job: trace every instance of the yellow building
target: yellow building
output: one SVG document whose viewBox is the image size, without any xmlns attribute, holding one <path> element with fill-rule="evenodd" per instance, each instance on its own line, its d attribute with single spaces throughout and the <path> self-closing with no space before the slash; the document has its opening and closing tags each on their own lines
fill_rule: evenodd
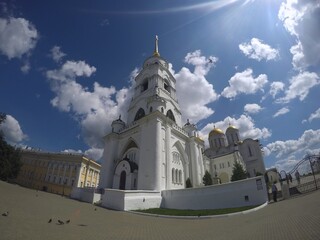
<svg viewBox="0 0 320 240">
<path fill-rule="evenodd" d="M 69 196 L 73 187 L 88 187 L 97 188 L 99 181 L 101 165 L 94 161 L 89 159 L 82 154 L 66 153 L 53 153 L 30 150 L 23 150 L 21 153 L 21 160 L 23 164 L 17 179 L 17 183 L 23 186 L 39 190 L 46 191 L 58 194 Z"/>
</svg>

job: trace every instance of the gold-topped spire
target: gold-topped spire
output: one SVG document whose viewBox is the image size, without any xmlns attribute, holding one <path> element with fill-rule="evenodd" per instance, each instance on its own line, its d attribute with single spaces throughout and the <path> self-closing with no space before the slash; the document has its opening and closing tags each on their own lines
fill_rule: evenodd
<svg viewBox="0 0 320 240">
<path fill-rule="evenodd" d="M 158 56 L 159 58 L 160 55 L 158 49 L 158 35 L 156 35 L 155 38 L 155 47 L 154 51 L 153 56 Z"/>
</svg>

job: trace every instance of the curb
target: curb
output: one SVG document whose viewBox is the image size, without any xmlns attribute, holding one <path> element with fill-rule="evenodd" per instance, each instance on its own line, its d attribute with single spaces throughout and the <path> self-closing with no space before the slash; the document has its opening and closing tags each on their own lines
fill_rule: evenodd
<svg viewBox="0 0 320 240">
<path fill-rule="evenodd" d="M 154 214 L 138 212 L 129 210 L 130 211 L 124 211 L 126 212 L 139 215 L 154 217 L 168 218 L 175 219 L 205 219 L 218 218 L 229 217 L 233 216 L 246 214 L 257 211 L 267 206 L 268 205 L 268 201 L 255 208 L 239 212 L 232 213 L 226 214 L 217 215 L 199 216 L 182 216 L 164 215 Z"/>
</svg>

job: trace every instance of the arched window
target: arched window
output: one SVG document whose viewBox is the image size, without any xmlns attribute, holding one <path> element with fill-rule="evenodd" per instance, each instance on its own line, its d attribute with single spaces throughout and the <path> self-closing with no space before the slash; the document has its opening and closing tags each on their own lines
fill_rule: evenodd
<svg viewBox="0 0 320 240">
<path fill-rule="evenodd" d="M 142 85 L 141 86 L 141 92 L 143 92 L 147 90 L 148 88 L 148 79 L 145 79 Z"/>
<path fill-rule="evenodd" d="M 166 82 L 164 82 L 164 89 L 170 93 L 170 87 L 168 83 Z"/>
<path fill-rule="evenodd" d="M 153 110 L 153 108 L 151 106 L 149 112 L 151 113 Z"/>
<path fill-rule="evenodd" d="M 183 171 L 179 170 L 179 184 L 182 184 L 182 172 Z"/>
<path fill-rule="evenodd" d="M 176 179 L 175 183 L 178 183 L 179 179 L 178 170 L 177 168 L 175 171 L 175 181 Z"/>
<path fill-rule="evenodd" d="M 135 121 L 139 120 L 140 119 L 145 116 L 145 112 L 141 107 L 136 114 L 134 120 Z"/>
<path fill-rule="evenodd" d="M 248 148 L 249 157 L 253 156 L 252 151 L 249 145 Z"/>
<path fill-rule="evenodd" d="M 167 117 L 175 122 L 175 118 L 171 110 L 168 110 L 166 115 Z"/>
<path fill-rule="evenodd" d="M 176 182 L 175 181 L 175 171 L 173 167 L 172 169 L 172 183 Z"/>
<path fill-rule="evenodd" d="M 162 106 L 161 111 L 163 114 L 164 112 L 164 108 Z"/>
</svg>

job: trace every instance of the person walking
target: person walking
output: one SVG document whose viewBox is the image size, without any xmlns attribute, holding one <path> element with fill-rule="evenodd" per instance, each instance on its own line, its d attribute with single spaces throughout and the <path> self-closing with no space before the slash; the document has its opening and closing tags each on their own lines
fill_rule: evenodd
<svg viewBox="0 0 320 240">
<path fill-rule="evenodd" d="M 274 182 L 272 186 L 272 190 L 273 200 L 275 202 L 277 202 L 277 194 L 278 188 L 277 190 L 276 182 Z"/>
</svg>

